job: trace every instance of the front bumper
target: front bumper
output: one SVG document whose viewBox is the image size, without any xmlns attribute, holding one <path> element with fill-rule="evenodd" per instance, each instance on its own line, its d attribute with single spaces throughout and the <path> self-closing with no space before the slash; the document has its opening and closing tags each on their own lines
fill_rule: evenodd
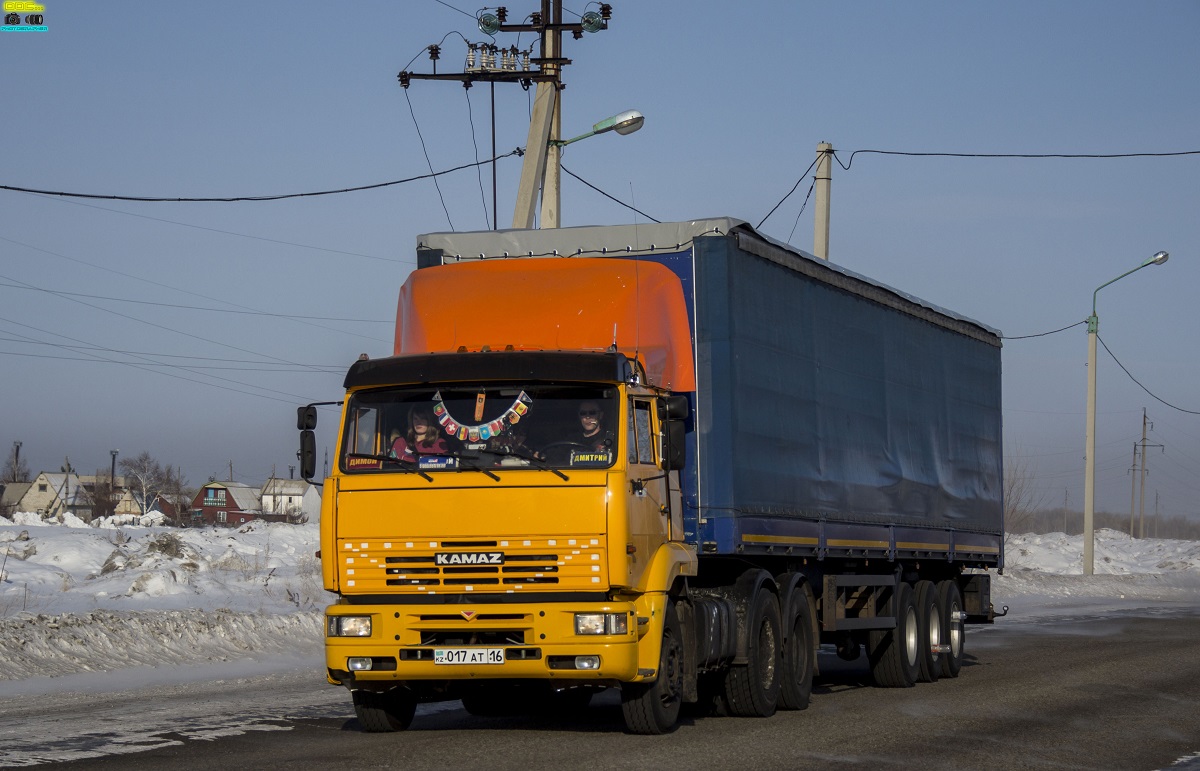
<svg viewBox="0 0 1200 771">
<path fill-rule="evenodd" d="M 577 681 L 635 681 L 655 674 L 639 668 L 639 656 L 648 660 L 650 652 L 640 650 L 639 640 L 657 640 L 662 634 L 649 635 L 654 603 L 642 599 L 637 602 L 584 602 L 460 605 L 332 605 L 326 615 L 371 616 L 371 637 L 326 637 L 326 664 L 330 683 L 349 685 L 356 682 L 387 683 L 495 679 L 535 679 Z M 629 631 L 625 634 L 581 635 L 575 634 L 575 613 L 627 614 Z M 504 664 L 435 664 L 437 649 L 472 649 L 503 648 Z M 575 669 L 575 657 L 597 657 L 595 668 Z M 351 659 L 370 659 L 371 669 L 351 671 Z"/>
</svg>

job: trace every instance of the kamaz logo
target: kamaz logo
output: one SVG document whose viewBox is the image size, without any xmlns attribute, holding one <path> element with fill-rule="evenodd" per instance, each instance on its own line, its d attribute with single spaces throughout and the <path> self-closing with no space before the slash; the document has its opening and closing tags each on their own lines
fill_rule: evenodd
<svg viewBox="0 0 1200 771">
<path fill-rule="evenodd" d="M 500 552 L 481 552 L 475 553 L 462 552 L 458 553 L 435 553 L 435 564 L 439 566 L 462 565 L 493 565 L 504 564 L 504 554 Z"/>
</svg>

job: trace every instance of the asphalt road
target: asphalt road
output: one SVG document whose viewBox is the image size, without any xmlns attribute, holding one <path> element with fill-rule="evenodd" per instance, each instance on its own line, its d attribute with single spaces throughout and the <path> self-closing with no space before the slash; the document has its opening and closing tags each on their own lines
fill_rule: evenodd
<svg viewBox="0 0 1200 771">
<path fill-rule="evenodd" d="M 54 765 L 72 769 L 387 768 L 526 769 L 533 768 L 742 769 L 861 768 L 904 769 L 1160 769 L 1200 752 L 1200 614 L 1151 610 L 1022 622 L 1001 618 L 993 628 L 970 628 L 965 662 L 960 678 L 895 690 L 869 687 L 865 667 L 823 655 L 811 708 L 801 713 L 782 712 L 769 719 L 687 718 L 676 733 L 659 738 L 625 735 L 617 700 L 606 693 L 579 714 L 496 719 L 470 717 L 457 702 L 421 708 L 411 730 L 398 734 L 365 734 L 358 728 L 346 693 L 312 680 L 225 683 L 216 688 L 192 686 L 147 698 L 130 693 L 82 698 L 73 705 L 31 704 L 27 715 L 8 703 L 0 705 L 0 765 L 28 765 L 104 752 L 115 754 Z M 130 734 L 129 725 L 141 715 L 140 728 Z M 1199 758 L 1184 765 L 1200 769 Z"/>
</svg>

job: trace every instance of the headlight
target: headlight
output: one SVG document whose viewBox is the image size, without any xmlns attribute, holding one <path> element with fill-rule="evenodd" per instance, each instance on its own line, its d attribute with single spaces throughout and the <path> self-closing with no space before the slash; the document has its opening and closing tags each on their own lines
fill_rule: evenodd
<svg viewBox="0 0 1200 771">
<path fill-rule="evenodd" d="M 371 616 L 327 616 L 327 636 L 334 637 L 370 637 L 372 632 Z"/>
<path fill-rule="evenodd" d="M 624 613 L 575 613 L 575 631 L 577 635 L 623 635 L 628 633 L 628 615 Z"/>
</svg>

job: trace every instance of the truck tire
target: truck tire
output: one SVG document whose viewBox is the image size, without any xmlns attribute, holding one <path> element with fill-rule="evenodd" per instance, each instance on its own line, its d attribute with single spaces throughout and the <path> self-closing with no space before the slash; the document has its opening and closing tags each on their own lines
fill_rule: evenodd
<svg viewBox="0 0 1200 771">
<path fill-rule="evenodd" d="M 632 734 L 658 735 L 672 731 L 677 725 L 682 704 L 683 684 L 683 659 L 684 653 L 681 630 L 673 602 L 669 600 L 664 615 L 663 633 L 657 677 L 655 681 L 647 683 L 625 683 L 621 689 L 622 711 L 627 729 Z"/>
<path fill-rule="evenodd" d="M 815 651 L 813 637 L 813 625 L 807 593 L 802 586 L 796 586 L 792 596 L 788 636 L 783 648 L 782 664 L 783 670 L 778 704 L 781 709 L 802 710 L 809 706 L 815 665 Z"/>
<path fill-rule="evenodd" d="M 943 623 L 941 605 L 934 582 L 923 580 L 915 584 L 914 593 L 921 636 L 919 643 L 919 665 L 918 682 L 937 682 L 941 671 L 940 655 L 936 648 L 941 644 Z"/>
<path fill-rule="evenodd" d="M 941 676 L 948 678 L 958 677 L 962 664 L 965 640 L 964 621 L 957 619 L 963 609 L 961 594 L 957 582 L 953 578 L 939 582 L 937 589 L 943 611 L 943 631 L 942 638 L 945 644 L 949 646 L 949 651 L 941 655 Z"/>
<path fill-rule="evenodd" d="M 895 618 L 897 623 L 894 629 L 870 631 L 868 635 L 868 657 L 875 682 L 879 687 L 911 687 L 915 683 L 919 670 L 919 655 L 918 644 L 921 637 L 917 611 L 911 586 L 905 582 L 899 582 L 893 592 L 892 598 L 887 604 L 888 614 Z"/>
<path fill-rule="evenodd" d="M 776 711 L 781 684 L 782 664 L 782 642 L 780 610 L 775 594 L 767 589 L 760 588 L 753 598 L 746 617 L 747 651 L 747 664 L 730 666 L 725 678 L 725 698 L 731 715 L 746 717 L 769 717 Z"/>
<path fill-rule="evenodd" d="M 357 718 L 364 731 L 374 733 L 404 731 L 411 725 L 416 710 L 416 696 L 406 688 L 395 688 L 386 692 L 378 692 L 358 690 L 352 692 L 352 698 Z"/>
</svg>

